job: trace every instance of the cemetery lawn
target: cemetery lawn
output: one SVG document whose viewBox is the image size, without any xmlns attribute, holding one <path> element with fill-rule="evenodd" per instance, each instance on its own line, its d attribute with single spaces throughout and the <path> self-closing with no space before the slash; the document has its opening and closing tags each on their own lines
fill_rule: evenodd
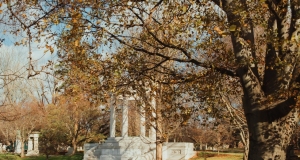
<svg viewBox="0 0 300 160">
<path fill-rule="evenodd" d="M 19 156 L 11 154 L 0 154 L 0 160 L 46 160 L 46 156 L 44 155 L 39 156 L 29 157 L 20 158 Z M 58 155 L 53 155 L 49 156 L 49 160 L 81 160 L 83 159 L 83 155 L 82 153 L 78 153 L 72 156 Z"/>
<path fill-rule="evenodd" d="M 220 151 L 219 155 L 217 152 L 198 152 L 198 157 L 193 158 L 190 160 L 205 160 L 206 157 L 206 160 L 242 160 L 243 158 L 243 153 L 221 153 Z"/>
</svg>

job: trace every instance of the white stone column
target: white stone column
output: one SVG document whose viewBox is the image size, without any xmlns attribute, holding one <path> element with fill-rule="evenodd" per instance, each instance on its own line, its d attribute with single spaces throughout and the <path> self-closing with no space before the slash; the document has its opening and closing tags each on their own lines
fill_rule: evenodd
<svg viewBox="0 0 300 160">
<path fill-rule="evenodd" d="M 115 137 L 116 126 L 115 111 L 115 97 L 116 96 L 112 95 L 110 97 L 110 137 Z"/>
<path fill-rule="evenodd" d="M 39 133 L 33 133 L 34 138 L 33 141 L 33 150 L 37 153 L 39 153 L 39 148 L 38 150 L 39 142 L 38 144 Z"/>
<path fill-rule="evenodd" d="M 122 137 L 128 137 L 128 96 L 124 96 L 123 99 L 122 114 Z"/>
<path fill-rule="evenodd" d="M 15 153 L 20 154 L 21 152 L 21 140 L 20 139 L 16 139 L 15 144 Z"/>
<path fill-rule="evenodd" d="M 140 109 L 140 136 L 145 137 L 146 133 L 146 127 L 145 124 L 146 126 L 145 121 L 146 123 L 145 116 L 145 104 L 144 101 Z"/>
<path fill-rule="evenodd" d="M 15 131 L 17 132 L 15 143 L 15 153 L 20 154 L 21 152 L 21 139 L 20 141 L 21 137 L 20 130 Z"/>
<path fill-rule="evenodd" d="M 33 151 L 33 136 L 31 133 L 28 139 L 28 148 L 27 152 L 31 151 L 32 149 Z"/>
</svg>

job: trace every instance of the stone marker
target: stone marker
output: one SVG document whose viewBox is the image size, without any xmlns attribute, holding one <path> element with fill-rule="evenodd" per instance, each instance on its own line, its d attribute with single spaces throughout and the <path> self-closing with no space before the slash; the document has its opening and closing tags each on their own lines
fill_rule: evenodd
<svg viewBox="0 0 300 160">
<path fill-rule="evenodd" d="M 115 112 L 116 108 L 116 99 L 115 95 L 111 95 L 110 102 L 110 136 L 104 143 L 100 144 L 85 144 L 84 151 L 84 160 L 151 160 L 155 159 L 156 151 L 156 137 L 155 122 L 150 122 L 152 126 L 150 128 L 149 133 L 149 137 L 146 137 L 145 116 L 145 102 L 140 109 L 140 137 L 128 137 L 128 109 L 129 105 L 128 101 L 137 99 L 135 97 L 131 97 L 127 95 L 123 96 L 119 96 L 117 99 L 122 99 L 122 124 L 121 137 L 115 137 L 116 125 L 116 117 Z M 187 160 L 192 157 L 196 154 L 193 150 L 193 143 L 165 143 L 163 147 L 163 160 Z M 156 116 L 155 112 L 156 106 L 155 98 L 151 98 L 150 104 L 153 110 L 152 116 Z"/>
<path fill-rule="evenodd" d="M 39 154 L 39 142 L 38 140 L 39 136 L 39 132 L 33 132 L 29 135 L 28 140 L 28 148 L 26 156 L 38 156 Z"/>
</svg>

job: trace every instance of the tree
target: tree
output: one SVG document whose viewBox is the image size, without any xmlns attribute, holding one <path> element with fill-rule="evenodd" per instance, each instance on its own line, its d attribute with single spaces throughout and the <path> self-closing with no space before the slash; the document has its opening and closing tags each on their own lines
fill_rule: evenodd
<svg viewBox="0 0 300 160">
<path fill-rule="evenodd" d="M 2 89 L 1 92 L 2 93 L 1 100 L 1 107 L 3 108 L 7 108 L 13 107 L 11 108 L 12 110 L 16 109 L 13 106 L 23 101 L 25 101 L 25 97 L 30 96 L 32 95 L 30 93 L 29 95 L 30 89 L 26 87 L 23 86 L 25 85 L 29 83 L 31 83 L 24 79 L 24 72 L 26 72 L 25 63 L 22 62 L 23 57 L 23 52 L 7 48 L 6 47 L 6 51 L 1 51 L 1 58 L 2 56 L 0 69 L 1 75 L 2 75 L 0 79 L 1 79 L 0 84 Z M 19 116 L 14 113 L 15 112 L 10 112 L 10 114 L 3 112 L 5 114 L 2 114 L 1 119 L 10 121 L 14 120 Z"/>
<path fill-rule="evenodd" d="M 96 125 L 99 121 L 97 120 L 101 118 L 101 114 L 100 109 L 96 106 L 90 104 L 90 102 L 85 99 L 86 98 L 76 96 L 76 97 L 68 97 L 61 96 L 58 101 L 59 103 L 58 102 L 56 106 L 60 110 L 64 112 L 66 112 L 61 116 L 64 116 L 65 123 L 62 125 L 66 128 L 67 132 L 68 143 L 73 145 L 72 146 L 74 150 L 72 154 L 74 154 L 77 150 L 77 146 L 84 143 L 85 142 L 90 139 L 95 138 L 100 133 L 94 130 L 94 125 Z M 97 134 L 94 133 L 96 132 Z M 99 138 L 98 141 L 100 140 Z"/>
<path fill-rule="evenodd" d="M 111 91 L 116 94 L 137 96 L 136 103 L 137 105 L 136 110 L 141 116 L 145 116 L 147 120 L 145 125 L 154 130 L 156 134 L 156 158 L 159 159 L 162 157 L 162 148 L 163 142 L 168 142 L 169 138 L 176 130 L 178 128 L 185 125 L 190 117 L 192 112 L 191 96 L 184 96 L 187 86 L 186 84 L 170 84 L 169 81 L 173 79 L 171 75 L 163 74 L 169 71 L 163 67 L 159 68 L 157 73 L 149 69 L 160 59 L 153 58 L 153 57 L 141 54 L 135 51 L 130 51 L 129 48 L 124 47 L 110 58 L 114 60 L 108 65 L 112 67 L 110 72 L 114 74 L 106 74 L 112 77 L 106 77 L 106 80 L 114 82 L 110 83 Z M 128 92 L 128 87 L 132 88 Z M 165 65 L 169 66 L 172 64 L 167 64 Z"/>
<path fill-rule="evenodd" d="M 276 0 L 249 1 L 241 0 L 233 1 L 229 0 L 175 1 L 115 1 L 107 2 L 101 1 L 97 2 L 91 1 L 73 1 L 69 2 L 44 0 L 40 2 L 23 2 L 16 3 L 8 1 L 9 15 L 25 29 L 30 31 L 33 27 L 40 26 L 42 31 L 60 23 L 67 25 L 71 22 L 79 22 L 83 28 L 89 30 L 84 34 L 91 36 L 95 41 L 88 41 L 95 48 L 101 47 L 105 43 L 109 45 L 115 41 L 139 52 L 155 57 L 160 57 L 161 61 L 155 64 L 153 70 L 168 61 L 175 61 L 182 66 L 186 64 L 197 67 L 202 71 L 218 73 L 233 78 L 238 78 L 243 92 L 243 108 L 247 121 L 249 133 L 249 159 L 285 159 L 288 146 L 291 139 L 292 131 L 297 121 L 297 105 L 299 73 L 299 20 L 299 0 Z M 22 21 L 19 17 L 26 12 L 24 8 L 32 8 L 42 11 L 35 15 L 28 15 L 28 21 Z M 232 52 L 224 49 L 223 35 L 230 35 L 233 48 Z M 264 33 L 260 35 L 261 41 L 255 40 L 255 27 L 261 27 Z M 229 63 L 230 56 L 217 56 L 219 55 L 234 55 L 236 65 Z M 138 35 L 128 35 L 128 30 L 135 30 L 142 33 Z M 173 49 L 175 54 L 166 55 L 165 49 Z M 196 80 L 199 72 L 194 72 L 192 77 Z M 183 74 L 183 79 L 189 75 Z M 38 34 L 33 38 L 38 38 Z M 202 57 L 206 57 L 204 62 Z M 179 67 L 176 73 L 180 71 Z"/>
<path fill-rule="evenodd" d="M 41 128 L 39 142 L 40 140 L 40 149 L 39 147 L 40 152 L 45 154 L 47 159 L 48 159 L 50 154 L 56 154 L 58 151 L 58 146 L 62 144 L 68 144 L 68 131 L 65 125 L 66 122 L 68 122 L 66 119 L 66 110 L 64 110 L 53 105 L 54 104 L 48 104 L 46 108 L 45 117 L 43 121 L 43 124 Z"/>
<path fill-rule="evenodd" d="M 24 157 L 24 142 L 28 140 L 28 136 L 33 131 L 39 129 L 41 120 L 43 115 L 43 106 L 42 99 L 39 99 L 40 91 L 45 92 L 40 85 L 42 83 L 40 79 L 26 79 L 26 62 L 24 62 L 24 52 L 12 49 L 6 48 L 6 51 L 1 51 L 1 75 L 1 94 L 2 92 L 1 101 L 1 106 L 0 110 L 1 116 L 1 121 L 3 124 L 1 127 L 2 134 L 4 134 L 7 141 L 16 141 L 16 135 L 21 143 L 20 145 L 21 149 L 21 157 Z"/>
<path fill-rule="evenodd" d="M 133 49 L 151 55 L 163 58 L 162 62 L 171 60 L 181 62 L 191 63 L 196 66 L 200 66 L 207 69 L 234 77 L 238 76 L 243 92 L 243 106 L 248 125 L 250 138 L 249 155 L 248 159 L 285 159 L 288 145 L 290 141 L 293 129 L 295 126 L 298 118 L 296 105 L 298 93 L 298 88 L 297 86 L 299 74 L 298 69 L 298 52 L 299 8 L 299 1 L 265 1 L 256 3 L 247 1 L 216 1 L 182 2 L 179 8 L 173 2 L 163 6 L 166 2 L 160 1 L 152 5 L 151 9 L 144 8 L 138 11 L 132 10 L 132 15 L 136 16 L 138 23 L 142 26 L 145 34 L 138 37 L 129 37 L 130 41 L 116 34 L 109 32 L 109 34 L 120 42 L 131 47 Z M 211 47 L 203 53 L 215 55 L 219 53 L 220 36 L 227 33 L 231 35 L 233 50 L 237 64 L 236 68 L 231 68 L 223 63 L 218 64 L 200 61 L 201 50 L 196 48 L 205 49 L 203 45 L 205 44 Z M 202 40 L 202 42 L 194 41 L 201 32 L 197 30 L 192 33 L 182 33 L 182 30 L 189 25 L 197 25 L 197 21 L 191 19 L 199 17 L 200 28 L 209 33 Z M 254 41 L 254 26 L 260 26 L 264 27 L 264 43 Z M 172 48 L 181 52 L 175 56 L 167 56 L 163 51 L 163 47 Z M 200 6 L 205 9 L 203 14 L 207 17 L 203 18 L 202 14 L 197 14 L 195 5 Z M 173 36 L 173 39 L 163 39 L 157 35 L 161 32 Z M 145 18 L 139 13 L 144 13 L 144 9 L 148 11 L 149 16 Z M 143 48 L 140 43 L 153 47 L 153 50 Z M 177 38 L 181 35 L 191 36 L 191 38 Z M 163 17 L 155 16 L 161 12 L 164 12 Z M 165 17 L 169 19 L 171 23 L 163 23 L 160 21 L 166 22 Z M 263 21 L 265 18 L 269 19 L 267 23 Z M 187 30 L 192 32 L 193 28 Z M 167 10 L 172 7 L 172 11 Z M 279 124 L 286 124 L 283 126 Z"/>
<path fill-rule="evenodd" d="M 25 157 L 25 148 L 24 150 L 25 143 L 28 139 L 29 135 L 34 131 L 36 131 L 40 130 L 41 123 L 43 120 L 43 111 L 40 107 L 37 102 L 33 102 L 25 104 L 27 106 L 18 106 L 18 111 L 19 118 L 11 124 L 14 126 L 15 130 L 15 132 L 19 132 L 20 135 L 17 135 L 21 143 L 21 157 Z"/>
<path fill-rule="evenodd" d="M 231 123 L 232 125 L 233 123 L 233 129 L 238 131 L 239 136 L 244 146 L 244 159 L 247 159 L 248 155 L 249 145 L 249 134 L 247 126 L 247 122 L 244 114 L 243 113 L 243 109 L 240 105 L 242 104 L 238 102 L 240 101 L 234 102 L 233 102 L 229 100 L 234 98 L 227 97 L 223 95 L 221 95 L 221 98 L 224 103 L 226 109 L 226 113 L 230 114 L 229 115 L 229 118 L 228 116 L 226 120 L 225 118 L 225 123 L 228 122 L 228 118 L 230 119 Z M 233 106 L 234 104 L 239 106 Z"/>
<path fill-rule="evenodd" d="M 101 114 L 99 106 L 101 103 L 105 103 L 105 98 L 101 83 L 100 82 L 100 76 L 102 72 L 101 57 L 93 51 L 89 49 L 89 44 L 85 42 L 81 43 L 81 40 L 84 39 L 84 31 L 75 20 L 68 25 L 72 26 L 70 32 L 66 32 L 60 36 L 58 48 L 59 51 L 58 58 L 59 63 L 55 72 L 55 76 L 62 83 L 57 87 L 58 95 L 56 98 L 57 102 L 53 105 L 60 108 L 67 114 L 63 115 L 67 118 L 65 126 L 68 130 L 68 137 L 74 149 L 72 154 L 76 153 L 77 145 L 89 140 L 89 139 L 103 138 L 103 136 L 99 137 L 99 133 L 94 126 L 101 120 L 103 120 L 104 114 Z"/>
<path fill-rule="evenodd" d="M 9 121 L 6 120 L 2 121 L 3 125 L 1 129 L 6 135 L 5 131 L 10 131 L 13 137 L 12 139 L 8 139 L 14 142 L 19 139 L 21 149 L 21 153 L 20 155 L 21 157 L 25 157 L 24 146 L 25 142 L 27 141 L 30 134 L 34 131 L 36 131 L 40 129 L 41 123 L 43 120 L 43 111 L 38 104 L 36 100 L 31 102 L 24 102 L 16 104 L 13 105 L 15 106 L 11 106 L 7 109 L 2 108 L 2 111 L 8 114 L 11 114 L 11 109 L 17 117 L 13 120 Z M 4 114 L 4 116 L 8 116 L 6 115 Z"/>
</svg>

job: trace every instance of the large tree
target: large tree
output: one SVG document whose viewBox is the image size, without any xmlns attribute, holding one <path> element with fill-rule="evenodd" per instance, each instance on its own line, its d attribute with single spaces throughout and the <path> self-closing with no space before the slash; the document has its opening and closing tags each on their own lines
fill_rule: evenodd
<svg viewBox="0 0 300 160">
<path fill-rule="evenodd" d="M 145 55 L 126 47 L 124 47 L 110 58 L 114 60 L 108 65 L 112 66 L 110 69 L 111 74 L 107 74 L 106 81 L 112 81 L 112 83 L 106 83 L 110 84 L 111 92 L 120 95 L 131 95 L 136 97 L 136 107 L 133 108 L 140 116 L 145 117 L 146 121 L 144 125 L 149 126 L 150 130 L 149 132 L 155 131 L 156 135 L 155 135 L 156 151 L 156 158 L 159 159 L 162 157 L 162 146 L 164 142 L 168 142 L 169 137 L 176 131 L 176 129 L 187 123 L 191 115 L 192 106 L 191 105 L 191 96 L 185 95 L 188 84 L 173 84 L 169 82 L 176 77 L 163 73 L 168 71 L 167 67 L 162 67 L 155 71 L 150 69 L 158 60 L 148 55 Z M 170 67 L 170 63 L 165 65 Z"/>
<path fill-rule="evenodd" d="M 228 85 L 235 78 L 239 79 L 243 92 L 243 107 L 247 122 L 250 136 L 249 159 L 285 159 L 288 146 L 292 133 L 297 121 L 297 105 L 299 73 L 299 33 L 300 27 L 299 0 L 293 0 L 228 0 L 166 1 L 161 0 L 155 1 L 94 1 L 90 0 L 64 1 L 44 0 L 40 1 L 6 1 L 8 7 L 7 11 L 11 21 L 19 25 L 28 32 L 28 40 L 39 39 L 40 33 L 45 33 L 52 37 L 61 33 L 70 32 L 70 28 L 76 24 L 85 29 L 82 33 L 89 39 L 85 41 L 93 48 L 101 49 L 105 44 L 110 45 L 114 42 L 117 42 L 139 52 L 159 58 L 159 62 L 146 69 L 153 70 L 160 67 L 168 61 L 177 62 L 177 68 L 168 71 L 169 74 L 182 75 L 183 79 L 175 79 L 176 82 L 187 80 L 197 79 L 204 72 L 213 72 L 228 76 Z M 58 32 L 51 27 L 59 24 L 66 27 L 64 32 Z M 182 74 L 182 68 L 199 68 L 187 74 Z M 224 37 L 230 35 L 230 43 L 225 43 Z M 141 33 L 131 35 L 131 30 Z M 172 50 L 173 54 L 166 54 L 168 49 Z M 53 51 L 53 47 L 47 44 L 47 48 Z M 232 50 L 227 48 L 228 44 L 232 46 Z M 231 63 L 233 58 L 237 64 Z M 36 12 L 28 13 L 29 9 Z M 194 87 L 201 87 L 200 83 Z M 259 27 L 261 32 L 256 32 Z M 75 45 L 80 42 L 75 40 Z"/>
<path fill-rule="evenodd" d="M 104 115 L 100 111 L 99 105 L 105 103 L 105 98 L 101 83 L 100 82 L 100 76 L 103 72 L 100 56 L 96 54 L 90 49 L 86 49 L 90 47 L 87 42 L 79 42 L 84 39 L 83 28 L 79 27 L 80 24 L 72 21 L 70 32 L 63 33 L 58 41 L 58 51 L 59 49 L 58 58 L 58 64 L 55 71 L 55 76 L 61 84 L 57 87 L 57 94 L 55 106 L 61 108 L 61 111 L 68 114 L 62 114 L 68 122 L 65 126 L 69 132 L 68 137 L 74 149 L 72 154 L 76 153 L 77 146 L 93 138 L 98 139 L 95 137 L 101 138 L 95 129 L 96 123 L 100 123 L 100 119 L 103 119 Z"/>
</svg>

